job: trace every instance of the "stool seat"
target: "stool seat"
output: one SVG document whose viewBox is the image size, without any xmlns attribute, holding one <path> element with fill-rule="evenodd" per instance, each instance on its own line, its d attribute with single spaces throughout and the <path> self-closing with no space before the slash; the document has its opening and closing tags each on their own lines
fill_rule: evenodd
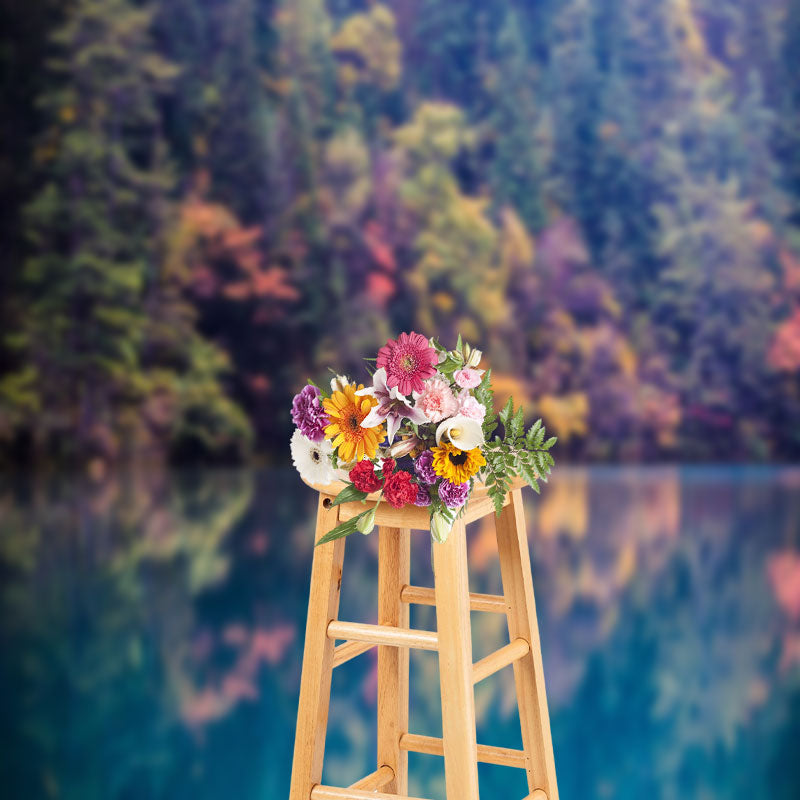
<svg viewBox="0 0 800 800">
<path fill-rule="evenodd" d="M 485 485 L 475 484 L 466 511 L 457 519 L 445 543 L 432 543 L 434 587 L 412 586 L 410 580 L 410 531 L 429 529 L 429 509 L 409 506 L 396 510 L 375 493 L 360 501 L 332 505 L 334 499 L 347 484 L 310 485 L 319 493 L 316 542 L 337 525 L 365 511 L 365 503 L 377 507 L 375 520 L 379 530 L 377 624 L 344 621 L 337 618 L 346 538 L 332 540 L 314 548 L 298 713 L 289 800 L 416 800 L 408 796 L 408 752 L 426 753 L 444 757 L 446 800 L 479 800 L 478 761 L 525 769 L 529 793 L 524 800 L 558 800 L 558 794 L 521 489 L 525 482 L 518 479 L 510 489 L 495 523 L 503 589 L 503 596 L 469 593 L 465 524 L 496 512 Z M 321 784 L 332 670 L 376 647 L 378 651 L 377 769 L 346 788 Z M 476 738 L 474 685 L 509 666 L 513 668 L 524 748 L 520 750 L 478 744 Z M 409 732 L 409 649 L 426 649 L 438 653 L 442 712 L 442 739 Z M 505 613 L 508 622 L 509 644 L 473 664 L 470 612 Z M 410 604 L 433 605 L 436 610 L 436 632 L 410 628 Z"/>
<path fill-rule="evenodd" d="M 381 492 L 374 492 L 367 495 L 363 503 L 359 501 L 341 504 L 338 521 L 343 522 L 353 518 L 367 509 L 377 505 L 375 521 L 376 525 L 407 527 L 414 530 L 430 530 L 429 509 L 425 507 L 407 506 L 401 509 L 395 509 L 384 499 L 378 500 Z M 493 503 L 488 494 L 488 489 L 483 482 L 475 481 L 463 518 L 465 525 L 495 511 Z M 328 503 L 350 484 L 338 481 L 322 485 L 305 481 L 306 484 L 328 498 Z M 511 492 L 527 485 L 522 478 L 514 478 L 504 504 L 510 502 Z"/>
</svg>

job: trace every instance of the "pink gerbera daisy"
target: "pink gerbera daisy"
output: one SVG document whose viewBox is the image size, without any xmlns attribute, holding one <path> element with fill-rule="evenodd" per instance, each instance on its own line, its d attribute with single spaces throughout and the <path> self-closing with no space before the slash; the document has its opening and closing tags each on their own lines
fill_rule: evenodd
<svg viewBox="0 0 800 800">
<path fill-rule="evenodd" d="M 397 340 L 390 340 L 379 350 L 376 364 L 378 368 L 385 367 L 387 377 L 387 384 L 389 388 L 397 387 L 400 393 L 407 396 L 413 391 L 423 391 L 423 381 L 435 374 L 438 356 L 434 348 L 430 346 L 427 339 L 419 333 L 401 333 Z"/>
</svg>

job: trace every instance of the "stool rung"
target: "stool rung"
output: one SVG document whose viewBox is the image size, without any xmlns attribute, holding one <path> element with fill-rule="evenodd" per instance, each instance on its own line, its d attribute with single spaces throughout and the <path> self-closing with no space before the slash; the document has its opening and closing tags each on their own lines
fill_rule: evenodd
<svg viewBox="0 0 800 800">
<path fill-rule="evenodd" d="M 345 789 L 321 785 L 315 785 L 311 791 L 310 800 L 422 800 L 422 799 L 399 795 L 357 790 L 347 788 Z"/>
<path fill-rule="evenodd" d="M 506 613 L 507 609 L 505 600 L 503 596 L 475 593 L 470 593 L 470 606 L 471 610 L 495 613 Z M 435 606 L 435 593 L 433 588 L 406 585 L 401 591 L 401 601 L 412 604 Z"/>
<path fill-rule="evenodd" d="M 335 668 L 362 654 L 372 649 L 376 645 L 366 642 L 348 641 L 335 647 L 334 652 L 333 667 Z"/>
<path fill-rule="evenodd" d="M 547 794 L 544 790 L 538 789 L 532 793 L 522 800 L 548 800 Z"/>
<path fill-rule="evenodd" d="M 517 638 L 513 641 L 477 662 L 473 666 L 473 683 L 477 683 L 528 654 L 530 650 L 529 642 L 521 638 Z"/>
<path fill-rule="evenodd" d="M 365 642 L 375 645 L 383 645 L 414 648 L 434 651 L 438 650 L 438 636 L 436 632 L 395 627 L 391 626 L 335 621 L 330 622 L 327 629 L 327 636 L 331 639 L 351 640 L 361 642 Z"/>
<path fill-rule="evenodd" d="M 513 749 L 477 744 L 477 757 L 480 762 L 517 768 L 526 769 L 526 757 L 524 751 Z M 439 738 L 407 733 L 402 735 L 400 739 L 400 748 L 406 751 L 439 756 L 444 756 L 443 740 Z"/>
<path fill-rule="evenodd" d="M 384 788 L 395 778 L 395 772 L 389 765 L 382 765 L 379 769 L 347 787 L 351 790 L 376 791 Z"/>
</svg>

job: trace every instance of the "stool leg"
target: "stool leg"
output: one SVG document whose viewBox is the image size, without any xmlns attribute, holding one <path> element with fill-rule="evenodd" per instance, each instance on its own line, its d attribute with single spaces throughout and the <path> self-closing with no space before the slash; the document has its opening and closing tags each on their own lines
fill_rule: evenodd
<svg viewBox="0 0 800 800">
<path fill-rule="evenodd" d="M 558 800 L 558 794 L 541 650 L 521 490 L 513 491 L 511 501 L 502 511 L 496 522 L 497 540 L 503 586 L 508 615 L 509 633 L 511 641 L 520 636 L 531 644 L 529 654 L 513 664 L 524 748 L 527 758 L 527 776 L 529 789 L 532 793 L 537 789 L 543 790 L 548 800 Z"/>
<path fill-rule="evenodd" d="M 309 800 L 313 786 L 321 782 L 333 663 L 334 641 L 327 637 L 327 626 L 338 614 L 345 539 L 342 538 L 314 549 L 297 722 L 289 800 Z M 324 503 L 327 498 L 320 494 L 315 539 L 319 538 L 336 526 L 338 519 L 338 507 L 326 508 Z"/>
<path fill-rule="evenodd" d="M 435 594 L 438 636 L 444 758 L 447 800 L 479 800 L 475 711 L 472 675 L 472 653 L 466 536 L 464 523 L 457 520 L 445 544 L 433 543 Z"/>
<path fill-rule="evenodd" d="M 395 779 L 382 791 L 407 796 L 408 768 L 408 754 L 399 747 L 400 736 L 408 732 L 409 698 L 409 649 L 405 647 L 378 646 L 377 727 L 377 767 L 388 765 L 395 772 Z M 379 527 L 378 607 L 378 624 L 405 628 L 409 627 L 409 605 L 400 601 L 401 588 L 410 583 L 410 529 Z"/>
</svg>

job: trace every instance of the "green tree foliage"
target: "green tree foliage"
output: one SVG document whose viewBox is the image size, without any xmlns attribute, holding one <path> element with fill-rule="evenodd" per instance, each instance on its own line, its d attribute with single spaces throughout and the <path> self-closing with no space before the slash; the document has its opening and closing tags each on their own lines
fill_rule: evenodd
<svg viewBox="0 0 800 800">
<path fill-rule="evenodd" d="M 0 118 L 7 121 L 0 134 L 0 209 L 0 239 L 3 243 L 0 253 L 0 331 L 20 327 L 23 312 L 14 301 L 20 290 L 21 265 L 25 257 L 25 239 L 22 221 L 22 198 L 27 198 L 35 188 L 34 171 L 20 167 L 31 157 L 30 142 L 40 129 L 43 120 L 35 102 L 47 83 L 47 71 L 44 63 L 48 44 L 47 38 L 54 20 L 60 20 L 64 11 L 56 0 L 36 0 L 20 5 L 12 0 L 3 0 L 0 4 L 0 29 L 3 35 L 0 51 L 0 73 L 3 77 L 0 95 Z M 20 365 L 18 360 L 0 339 L 0 374 Z"/>
<path fill-rule="evenodd" d="M 454 339 L 457 331 L 474 340 L 481 340 L 504 319 L 506 311 L 504 270 L 499 257 L 499 235 L 493 223 L 486 213 L 486 200 L 463 193 L 452 170 L 452 163 L 462 150 L 473 146 L 474 136 L 465 123 L 464 115 L 456 106 L 440 103 L 429 103 L 421 106 L 410 123 L 396 130 L 394 138 L 403 176 L 399 195 L 417 223 L 415 242 L 418 259 L 408 279 L 416 300 L 418 318 L 424 330 L 437 330 L 445 340 Z"/>
<path fill-rule="evenodd" d="M 3 382 L 12 414 L 33 432 L 39 449 L 70 443 L 76 452 L 62 452 L 66 457 L 97 455 L 107 460 L 116 457 L 122 448 L 150 450 L 178 440 L 183 433 L 202 439 L 214 449 L 235 449 L 247 441 L 248 423 L 222 393 L 217 377 L 226 365 L 224 356 L 200 338 L 194 327 L 194 312 L 182 298 L 182 276 L 164 267 L 164 229 L 170 217 L 169 194 L 173 180 L 161 131 L 158 101 L 176 76 L 176 68 L 155 52 L 150 38 L 151 12 L 123 0 L 110 3 L 82 0 L 52 37 L 59 56 L 52 63 L 53 85 L 40 99 L 50 123 L 40 148 L 46 179 L 26 210 L 26 224 L 33 248 L 22 275 L 28 289 L 25 323 L 11 341 L 25 355 L 26 369 Z"/>
<path fill-rule="evenodd" d="M 158 48 L 179 68 L 173 82 L 173 89 L 166 101 L 165 129 L 181 168 L 190 175 L 200 168 L 210 171 L 216 199 L 249 218 L 267 214 L 273 208 L 270 194 L 271 143 L 274 133 L 274 99 L 278 88 L 270 78 L 275 69 L 274 49 L 276 37 L 272 21 L 273 3 L 253 0 L 212 0 L 202 3 L 191 0 L 164 0 L 154 4 L 154 31 Z"/>
<path fill-rule="evenodd" d="M 488 61 L 484 81 L 492 99 L 490 105 L 488 138 L 493 154 L 491 165 L 492 197 L 497 208 L 506 205 L 514 207 L 530 230 L 539 231 L 545 224 L 546 216 L 544 200 L 547 176 L 545 168 L 552 156 L 552 131 L 548 120 L 544 118 L 537 104 L 536 93 L 539 86 L 534 67 L 529 57 L 519 18 L 513 10 L 509 11 L 498 35 L 496 61 Z"/>
<path fill-rule="evenodd" d="M 785 166 L 784 181 L 795 200 L 793 207 L 792 220 L 795 225 L 800 224 L 800 88 L 796 79 L 797 64 L 800 60 L 800 0 L 789 0 L 785 23 L 785 31 L 780 52 L 777 83 L 779 94 L 778 108 L 781 115 L 777 133 L 782 160 Z"/>
</svg>

